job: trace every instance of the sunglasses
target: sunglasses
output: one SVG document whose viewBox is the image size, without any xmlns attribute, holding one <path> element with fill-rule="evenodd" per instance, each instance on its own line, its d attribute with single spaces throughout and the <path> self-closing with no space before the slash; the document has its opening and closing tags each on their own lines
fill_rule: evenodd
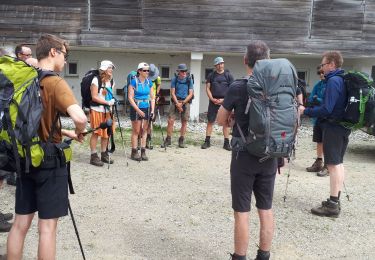
<svg viewBox="0 0 375 260">
<path fill-rule="evenodd" d="M 141 70 L 144 72 L 149 72 L 149 70 Z"/>
</svg>

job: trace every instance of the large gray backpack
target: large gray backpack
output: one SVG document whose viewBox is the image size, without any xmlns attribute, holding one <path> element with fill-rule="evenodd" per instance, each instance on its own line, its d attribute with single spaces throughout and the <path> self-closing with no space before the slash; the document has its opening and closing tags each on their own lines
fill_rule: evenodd
<svg viewBox="0 0 375 260">
<path fill-rule="evenodd" d="M 249 97 L 245 113 L 249 115 L 249 122 L 248 137 L 244 136 L 240 128 L 237 123 L 239 131 L 249 153 L 261 158 L 261 161 L 269 158 L 284 157 L 290 157 L 294 147 L 297 130 L 299 124 L 298 109 L 296 97 L 297 83 L 297 75 L 294 66 L 286 59 L 266 59 L 257 61 L 254 67 L 252 76 L 248 79 L 247 88 Z"/>
</svg>

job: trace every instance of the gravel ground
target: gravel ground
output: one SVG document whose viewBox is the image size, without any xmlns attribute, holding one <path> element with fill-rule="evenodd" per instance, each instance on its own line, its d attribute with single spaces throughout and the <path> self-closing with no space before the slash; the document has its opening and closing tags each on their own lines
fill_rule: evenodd
<svg viewBox="0 0 375 260">
<path fill-rule="evenodd" d="M 177 134 L 173 139 L 173 145 L 166 151 L 158 147 L 148 152 L 151 161 L 138 163 L 125 158 L 124 153 L 119 144 L 113 156 L 115 164 L 101 168 L 89 165 L 89 154 L 87 146 L 74 144 L 74 160 L 72 164 L 73 181 L 76 194 L 69 196 L 87 259 L 229 259 L 227 252 L 233 252 L 233 216 L 231 206 L 229 173 L 230 153 L 222 149 L 222 137 L 219 132 L 219 127 L 215 127 L 216 132 L 213 138 L 213 146 L 207 150 L 191 145 L 186 149 L 177 148 Z M 311 141 L 312 130 L 307 120 L 299 132 L 296 158 L 290 165 L 290 175 L 286 201 L 284 197 L 289 166 L 282 169 L 282 173 L 276 177 L 274 204 L 276 226 L 271 259 L 375 259 L 375 177 L 375 138 L 358 131 L 352 134 L 345 162 L 347 175 L 345 183 L 350 202 L 345 197 L 344 191 L 342 201 L 342 213 L 338 219 L 324 218 L 311 215 L 308 211 L 329 196 L 329 179 L 318 177 L 314 174 L 305 172 L 305 168 L 313 162 L 315 154 L 314 145 Z M 57 259 L 82 259 L 70 217 L 64 217 L 59 221 L 57 243 Z M 24 259 L 35 259 L 37 248 L 37 228 L 35 220 L 25 242 Z M 251 259 L 255 255 L 258 236 L 258 217 L 252 210 L 250 220 L 250 242 L 248 255 Z M 14 203 L 14 188 L 5 184 L 0 193 L 1 211 L 12 211 Z M 189 123 L 189 138 L 199 141 L 204 139 L 205 123 Z M 0 254 L 5 252 L 6 234 L 0 233 Z M 122 126 L 127 128 L 130 123 L 122 118 Z M 64 125 L 70 124 L 64 120 Z"/>
</svg>

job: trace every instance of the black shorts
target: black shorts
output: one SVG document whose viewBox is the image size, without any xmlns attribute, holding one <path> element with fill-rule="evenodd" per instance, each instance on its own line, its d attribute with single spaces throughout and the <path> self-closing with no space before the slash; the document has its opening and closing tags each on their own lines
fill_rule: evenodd
<svg viewBox="0 0 375 260">
<path fill-rule="evenodd" d="M 313 127 L 313 134 L 312 141 L 318 143 L 322 143 L 323 141 L 323 133 L 321 125 L 321 121 L 317 120 Z"/>
<path fill-rule="evenodd" d="M 151 111 L 151 108 L 141 108 L 139 109 L 145 113 L 145 117 L 141 118 L 139 115 L 131 105 L 130 110 L 130 119 L 131 121 L 142 120 L 147 120 L 149 119 L 149 115 Z"/>
<path fill-rule="evenodd" d="M 40 219 L 53 219 L 68 215 L 68 176 L 66 167 L 54 169 L 33 170 L 32 172 L 22 174 L 21 178 L 17 177 L 16 184 L 16 201 L 15 210 L 16 214 L 25 215 L 38 211 L 38 215 Z"/>
<path fill-rule="evenodd" d="M 215 104 L 211 101 L 209 101 L 208 111 L 207 116 L 208 122 L 213 123 L 216 121 L 217 114 L 220 107 L 220 105 L 217 105 Z"/>
<path fill-rule="evenodd" d="M 340 125 L 333 123 L 325 122 L 320 123 L 323 130 L 323 140 L 324 160 L 325 164 L 332 165 L 337 165 L 343 163 L 343 159 L 349 142 L 349 136 L 352 131 Z"/>
<path fill-rule="evenodd" d="M 277 167 L 277 159 L 269 159 L 262 163 L 259 162 L 259 158 L 253 156 L 246 152 L 242 152 L 232 151 L 231 170 L 231 182 L 232 204 L 233 210 L 237 212 L 246 212 L 250 211 L 251 199 L 252 192 L 254 192 L 257 208 L 267 210 L 272 208 L 272 203 L 275 179 Z"/>
</svg>

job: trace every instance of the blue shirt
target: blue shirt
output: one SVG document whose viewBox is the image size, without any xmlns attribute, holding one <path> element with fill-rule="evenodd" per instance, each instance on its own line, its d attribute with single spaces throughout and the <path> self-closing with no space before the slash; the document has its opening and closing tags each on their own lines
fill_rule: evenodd
<svg viewBox="0 0 375 260">
<path fill-rule="evenodd" d="M 177 98 L 180 99 L 185 99 L 189 94 L 189 90 L 192 89 L 193 89 L 193 83 L 191 77 L 190 79 L 190 83 L 188 87 L 188 83 L 187 77 L 181 79 L 177 76 L 178 77 L 174 77 L 171 82 L 171 88 L 175 88 L 175 93 Z"/>
<path fill-rule="evenodd" d="M 147 79 L 142 83 L 137 76 L 131 80 L 131 86 L 133 87 L 134 91 L 134 99 L 136 103 L 139 108 L 147 108 L 151 105 L 149 103 L 150 97 L 150 91 L 152 87 L 152 83 L 153 84 L 151 80 Z"/>
<path fill-rule="evenodd" d="M 344 74 L 344 70 L 340 69 L 336 69 L 335 71 L 332 71 L 325 75 L 326 88 L 324 98 L 324 102 L 319 106 L 305 109 L 304 114 L 312 117 L 325 118 L 337 120 L 341 120 L 344 114 L 347 101 L 347 94 L 342 75 Z"/>
</svg>

